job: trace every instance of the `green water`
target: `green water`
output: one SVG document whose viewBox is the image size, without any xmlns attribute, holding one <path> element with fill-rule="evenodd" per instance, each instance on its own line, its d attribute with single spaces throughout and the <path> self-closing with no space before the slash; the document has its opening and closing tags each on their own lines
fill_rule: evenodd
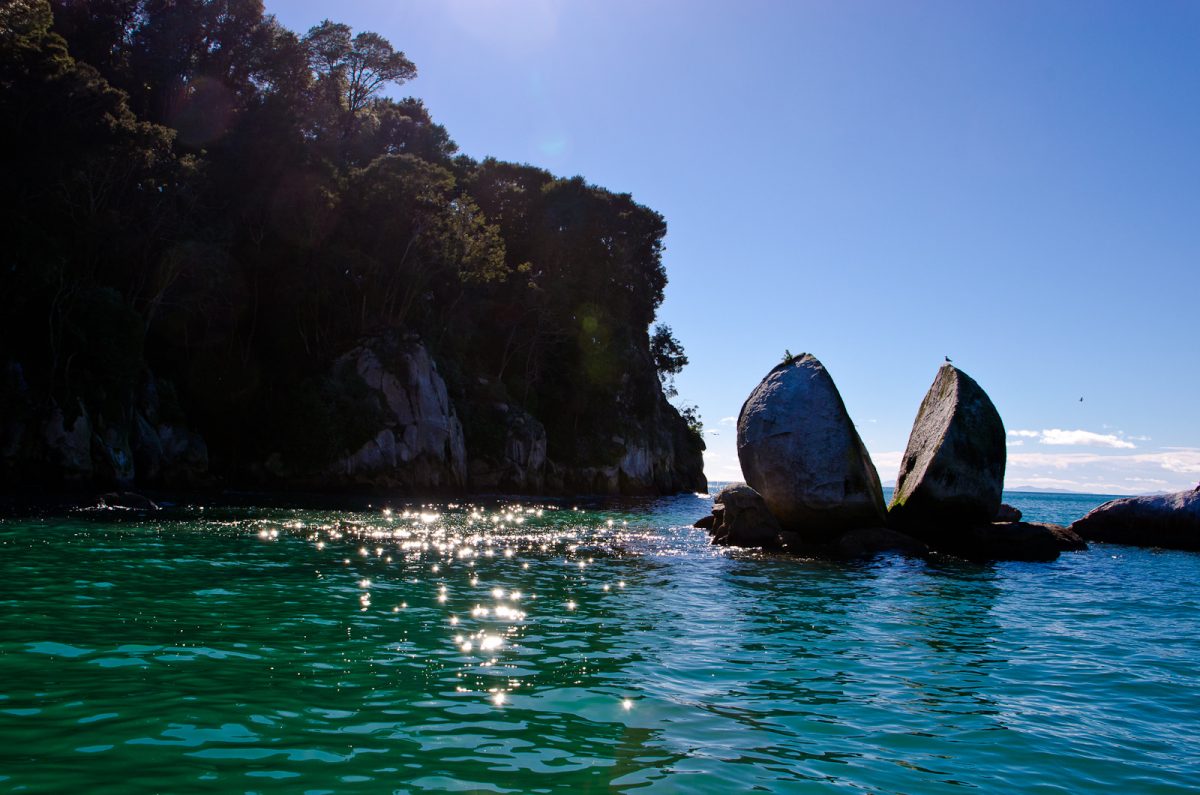
<svg viewBox="0 0 1200 795">
<path fill-rule="evenodd" d="M 804 792 L 831 789 L 876 792 L 1173 792 L 1194 789 L 1200 773 L 1200 555 L 1100 546 L 1050 564 L 973 565 L 885 559 L 870 564 L 838 565 L 711 549 L 689 522 L 707 511 L 707 497 L 687 497 L 575 509 L 570 505 L 440 506 L 412 512 L 175 509 L 153 516 L 98 510 L 0 523 L 0 792 Z M 1017 495 L 1029 517 L 1069 521 L 1102 499 Z"/>
</svg>

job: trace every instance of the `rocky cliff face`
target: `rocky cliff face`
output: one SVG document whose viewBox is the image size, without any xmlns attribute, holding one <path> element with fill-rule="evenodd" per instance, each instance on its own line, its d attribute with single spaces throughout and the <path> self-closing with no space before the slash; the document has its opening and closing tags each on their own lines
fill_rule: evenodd
<svg viewBox="0 0 1200 795">
<path fill-rule="evenodd" d="M 469 469 L 469 486 L 471 491 L 485 493 L 544 493 L 546 488 L 547 452 L 547 435 L 543 424 L 524 410 L 504 402 L 492 402 L 476 409 L 482 414 L 481 421 L 491 428 L 499 443 L 480 445 L 480 449 L 470 450 Z"/>
<path fill-rule="evenodd" d="M 450 401 L 445 384 L 426 349 L 414 339 L 399 340 L 393 337 L 369 339 L 336 360 L 334 370 L 350 369 L 368 390 L 375 405 L 374 420 L 377 428 L 369 439 L 333 462 L 325 474 L 337 484 L 456 492 L 464 489 L 467 481 L 467 459 L 462 426 Z"/>
<path fill-rule="evenodd" d="M 617 464 L 617 475 L 619 494 L 652 494 L 707 490 L 707 481 L 703 472 L 702 443 L 698 443 L 677 411 L 660 393 L 656 399 L 654 411 L 645 422 L 633 425 L 631 431 L 617 440 L 625 451 Z"/>
<path fill-rule="evenodd" d="M 139 388 L 123 401 L 110 401 L 116 405 L 90 406 L 78 399 L 62 404 L 35 391 L 25 382 L 21 365 L 9 361 L 4 372 L 0 469 L 4 482 L 49 485 L 124 487 L 135 485 L 176 488 L 202 485 L 208 482 L 208 449 L 202 437 L 185 425 L 177 414 L 163 411 L 159 384 L 152 374 L 146 373 Z"/>
<path fill-rule="evenodd" d="M 626 372 L 608 398 L 604 415 L 563 427 L 562 414 L 552 415 L 558 406 L 546 408 L 540 418 L 515 404 L 502 383 L 479 376 L 462 384 L 453 396 L 465 419 L 469 470 L 469 491 L 485 493 L 623 495 L 651 495 L 707 490 L 702 461 L 703 442 L 665 397 L 651 361 L 626 362 Z"/>
<path fill-rule="evenodd" d="M 703 473 L 702 444 L 694 439 L 685 422 L 674 408 L 660 395 L 653 412 L 644 422 L 627 420 L 623 434 L 613 436 L 608 440 L 614 452 L 609 462 L 573 465 L 550 462 L 547 483 L 549 493 L 612 495 L 654 495 L 707 490 L 707 481 Z"/>
<path fill-rule="evenodd" d="M 630 396 L 641 401 L 638 413 L 622 402 L 614 406 L 612 427 L 620 429 L 597 442 L 598 429 L 580 429 L 581 440 L 606 453 L 583 463 L 552 460 L 544 422 L 511 401 L 452 395 L 427 348 L 415 337 L 390 334 L 364 339 L 336 359 L 303 397 L 312 421 L 291 425 L 278 449 L 262 451 L 232 468 L 225 462 L 215 474 L 209 471 L 209 450 L 203 437 L 186 422 L 170 388 L 147 373 L 136 392 L 106 411 L 77 401 L 65 407 L 34 395 L 23 380 L 20 366 L 10 362 L 4 372 L 4 404 L 0 419 L 0 473 L 4 483 L 35 482 L 106 488 L 173 488 L 248 483 L 267 488 L 386 490 L 402 494 L 491 493 L 532 494 L 662 494 L 705 489 L 700 440 L 657 388 L 629 387 Z M 479 431 L 469 444 L 459 408 L 469 410 Z M 304 444 L 306 436 L 320 437 L 319 444 Z"/>
</svg>

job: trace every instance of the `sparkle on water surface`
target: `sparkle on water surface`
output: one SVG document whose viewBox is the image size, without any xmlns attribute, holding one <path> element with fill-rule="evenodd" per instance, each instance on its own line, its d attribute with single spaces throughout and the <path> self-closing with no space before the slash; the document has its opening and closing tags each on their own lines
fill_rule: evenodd
<svg viewBox="0 0 1200 795">
<path fill-rule="evenodd" d="M 1100 546 L 1052 564 L 973 565 L 888 558 L 861 564 L 832 564 L 711 548 L 690 522 L 708 511 L 708 494 L 574 507 L 535 503 L 394 506 L 354 512 L 179 507 L 151 516 L 105 510 L 0 522 L 0 792 L 263 791 L 289 792 L 814 791 L 833 785 L 873 792 L 1027 791 L 1179 791 L 1200 778 L 1200 555 Z M 1009 495 L 1029 518 L 1068 523 L 1103 498 Z"/>
</svg>

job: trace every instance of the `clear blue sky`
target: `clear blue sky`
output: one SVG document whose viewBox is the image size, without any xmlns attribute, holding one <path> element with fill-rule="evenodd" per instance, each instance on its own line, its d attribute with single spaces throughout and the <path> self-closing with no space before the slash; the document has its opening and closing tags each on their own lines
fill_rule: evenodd
<svg viewBox="0 0 1200 795">
<path fill-rule="evenodd" d="M 915 412 L 945 354 L 989 391 L 1011 433 L 1008 484 L 1126 493 L 1183 488 L 1200 481 L 1200 279 L 1200 2 L 702 2 L 698 0 L 357 0 L 351 3 L 267 0 L 268 11 L 299 32 L 327 17 L 382 34 L 416 63 L 421 75 L 393 93 L 421 97 L 467 154 L 531 163 L 632 195 L 668 219 L 666 264 L 671 283 L 659 318 L 673 327 L 692 361 L 678 381 L 681 398 L 698 405 L 710 433 L 707 472 L 713 480 L 739 479 L 731 416 L 784 350 L 812 352 L 828 366 L 886 481 L 893 479 Z"/>
</svg>

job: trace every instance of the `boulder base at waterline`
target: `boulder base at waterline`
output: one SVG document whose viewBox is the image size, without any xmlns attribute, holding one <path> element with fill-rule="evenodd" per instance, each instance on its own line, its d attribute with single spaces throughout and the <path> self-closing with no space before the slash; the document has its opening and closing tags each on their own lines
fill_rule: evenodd
<svg viewBox="0 0 1200 795">
<path fill-rule="evenodd" d="M 999 511 L 1006 461 L 1006 440 L 1002 420 L 991 400 L 975 381 L 948 362 L 942 366 L 920 407 L 903 457 L 893 500 L 889 510 L 889 525 L 907 529 L 922 538 L 942 529 L 948 530 L 990 523 Z"/>
<path fill-rule="evenodd" d="M 775 548 L 780 545 L 779 535 L 781 526 L 768 509 L 760 494 L 745 484 L 735 484 L 724 488 L 715 498 L 712 513 L 704 525 L 711 533 L 713 544 L 730 546 Z"/>
<path fill-rule="evenodd" d="M 1087 540 L 1141 546 L 1148 546 L 1187 550 L 1200 550 L 1200 484 L 1192 490 L 1160 495 L 1151 495 L 1113 500 L 1098 507 L 1071 525 L 1071 529 Z"/>
<path fill-rule="evenodd" d="M 797 534 L 806 542 L 824 542 L 847 530 L 883 525 L 885 510 L 879 476 L 850 418 L 834 382 L 822 364 L 810 354 L 803 354 L 777 365 L 752 392 L 742 408 L 737 427 L 738 454 L 746 483 L 760 494 L 783 529 Z"/>
</svg>

